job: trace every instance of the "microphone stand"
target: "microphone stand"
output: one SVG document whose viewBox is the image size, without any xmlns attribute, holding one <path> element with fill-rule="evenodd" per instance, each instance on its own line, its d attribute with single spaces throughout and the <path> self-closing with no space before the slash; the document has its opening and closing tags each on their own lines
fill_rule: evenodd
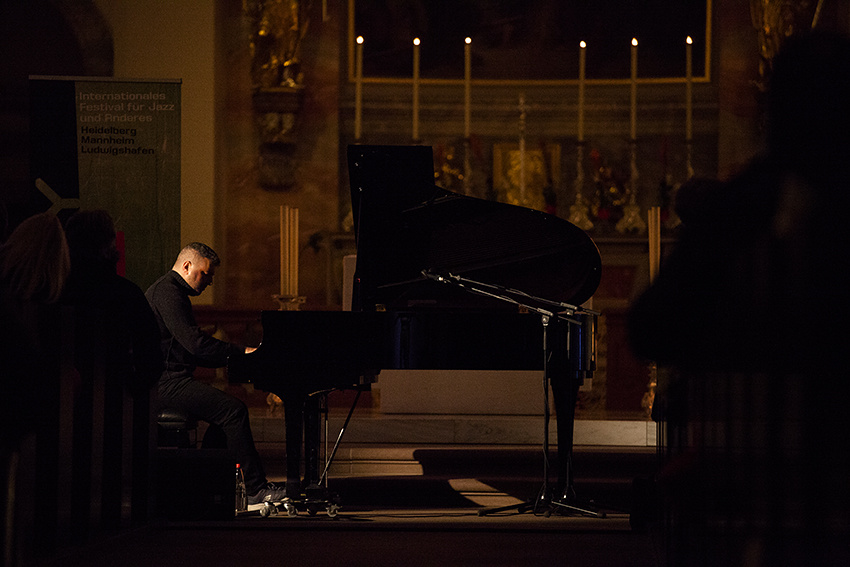
<svg viewBox="0 0 850 567">
<path fill-rule="evenodd" d="M 553 350 L 550 344 L 548 330 L 552 318 L 577 325 L 583 324 L 574 316 L 577 312 L 582 311 L 595 316 L 598 312 L 583 309 L 573 305 L 532 296 L 524 292 L 493 284 L 479 282 L 451 274 L 441 275 L 423 269 L 422 275 L 428 279 L 453 285 L 471 293 L 511 303 L 540 315 L 542 328 L 543 346 L 544 435 L 543 440 L 543 485 L 535 501 L 495 508 L 483 509 L 478 511 L 479 516 L 511 510 L 516 510 L 519 514 L 532 509 L 537 514 L 541 506 L 546 508 L 543 513 L 546 517 L 559 508 L 594 517 L 605 517 L 604 513 L 566 502 L 568 495 L 574 496 L 571 467 L 572 435 L 569 440 L 569 453 L 566 458 L 566 469 L 564 495 L 561 500 L 553 500 L 549 483 L 549 427 L 550 417 L 548 392 L 551 380 L 550 371 L 550 356 Z M 559 313 L 520 301 L 511 295 L 526 298 L 545 305 L 563 310 Z M 570 402 L 573 413 L 569 418 L 574 420 L 574 412 L 575 398 L 573 385 L 569 383 Z M 559 438 L 559 444 L 566 441 Z M 574 498 L 569 499 L 574 502 Z"/>
</svg>

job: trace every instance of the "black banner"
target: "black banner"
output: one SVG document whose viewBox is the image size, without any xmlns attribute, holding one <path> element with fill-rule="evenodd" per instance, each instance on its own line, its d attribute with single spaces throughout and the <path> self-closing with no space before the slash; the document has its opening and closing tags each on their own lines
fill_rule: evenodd
<svg viewBox="0 0 850 567">
<path fill-rule="evenodd" d="M 110 212 L 123 239 L 125 275 L 143 289 L 169 268 L 180 245 L 180 150 L 181 134 L 179 81 L 143 81 L 93 78 L 31 77 L 31 178 L 41 210 L 52 209 L 62 216 L 78 208 L 104 209 Z"/>
</svg>

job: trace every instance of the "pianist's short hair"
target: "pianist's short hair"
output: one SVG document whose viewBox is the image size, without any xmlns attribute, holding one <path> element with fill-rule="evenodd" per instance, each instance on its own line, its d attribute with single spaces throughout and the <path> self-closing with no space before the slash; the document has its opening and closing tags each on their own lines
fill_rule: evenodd
<svg viewBox="0 0 850 567">
<path fill-rule="evenodd" d="M 185 246 L 181 252 L 181 256 L 191 250 L 200 256 L 209 260 L 211 266 L 216 266 L 220 265 L 220 259 L 216 252 L 206 244 L 198 242 L 192 242 Z"/>
</svg>

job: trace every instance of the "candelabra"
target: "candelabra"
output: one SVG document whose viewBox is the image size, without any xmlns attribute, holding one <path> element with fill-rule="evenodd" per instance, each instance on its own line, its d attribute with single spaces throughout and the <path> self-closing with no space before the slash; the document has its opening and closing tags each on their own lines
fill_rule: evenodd
<svg viewBox="0 0 850 567">
<path fill-rule="evenodd" d="M 579 141 L 576 148 L 577 149 L 576 168 L 577 172 L 574 187 L 576 195 L 575 202 L 571 206 L 568 221 L 582 229 L 588 232 L 594 226 L 588 215 L 589 206 L 583 195 L 584 179 L 584 169 L 583 167 L 585 142 Z"/>
<path fill-rule="evenodd" d="M 639 175 L 638 173 L 636 155 L 637 144 L 635 139 L 630 140 L 630 170 L 629 191 L 628 201 L 623 210 L 624 212 L 622 219 L 617 223 L 615 227 L 617 231 L 623 234 L 631 233 L 642 234 L 646 231 L 647 226 L 641 215 L 640 207 L 637 202 L 637 183 Z"/>
</svg>

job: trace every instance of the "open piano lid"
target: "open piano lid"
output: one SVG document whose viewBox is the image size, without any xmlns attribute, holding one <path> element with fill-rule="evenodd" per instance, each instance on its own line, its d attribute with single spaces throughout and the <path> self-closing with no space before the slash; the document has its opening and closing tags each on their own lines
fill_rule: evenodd
<svg viewBox="0 0 850 567">
<path fill-rule="evenodd" d="M 453 275 L 488 284 L 521 291 L 547 300 L 579 305 L 591 297 L 599 285 L 601 274 L 601 258 L 595 243 L 583 230 L 563 219 L 540 211 L 456 194 L 435 185 L 432 148 L 425 146 L 382 146 L 352 145 L 347 149 L 357 255 L 353 304 L 353 310 L 373 310 L 376 304 L 392 309 L 423 305 L 504 308 L 504 303 L 483 297 L 475 297 L 459 288 L 442 284 L 424 276 L 423 271 L 441 275 Z"/>
</svg>

